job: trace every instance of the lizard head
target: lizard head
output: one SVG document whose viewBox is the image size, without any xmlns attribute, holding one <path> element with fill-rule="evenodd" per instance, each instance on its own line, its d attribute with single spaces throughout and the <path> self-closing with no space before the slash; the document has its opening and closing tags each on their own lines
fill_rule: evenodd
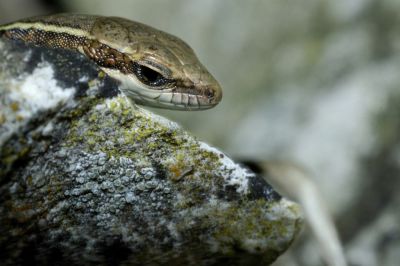
<svg viewBox="0 0 400 266">
<path fill-rule="evenodd" d="M 112 54 L 111 58 L 108 63 L 104 60 L 102 68 L 108 75 L 120 81 L 122 91 L 137 103 L 162 108 L 182 110 L 199 110 L 211 108 L 220 102 L 222 95 L 221 87 L 215 79 L 200 62 L 192 49 L 182 40 L 174 36 L 140 23 L 120 18 L 109 18 L 105 20 L 99 19 L 94 26 L 92 33 L 95 37 L 110 48 L 102 54 Z M 97 46 L 93 44 L 86 49 L 86 54 L 90 53 L 90 47 Z"/>
</svg>

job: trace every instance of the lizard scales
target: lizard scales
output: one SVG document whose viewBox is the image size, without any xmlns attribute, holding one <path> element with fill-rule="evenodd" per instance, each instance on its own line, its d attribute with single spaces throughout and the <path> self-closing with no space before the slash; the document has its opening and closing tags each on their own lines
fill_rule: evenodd
<svg viewBox="0 0 400 266">
<path fill-rule="evenodd" d="M 35 17 L 21 20 L 0 26 L 0 35 L 10 39 L 19 40 L 39 46 L 66 49 L 78 51 L 93 61 L 109 76 L 119 81 L 121 91 L 136 103 L 156 107 L 181 110 L 199 110 L 211 108 L 218 104 L 222 97 L 221 87 L 215 79 L 200 62 L 191 48 L 179 38 L 141 23 L 117 17 L 109 17 L 89 15 L 65 14 Z"/>
</svg>

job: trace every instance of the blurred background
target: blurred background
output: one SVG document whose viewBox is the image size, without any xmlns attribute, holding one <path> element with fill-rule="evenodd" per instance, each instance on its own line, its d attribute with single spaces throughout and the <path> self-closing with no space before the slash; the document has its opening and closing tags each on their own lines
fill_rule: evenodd
<svg viewBox="0 0 400 266">
<path fill-rule="evenodd" d="M 299 0 L 295 1 L 229 0 L 113 0 L 41 0 L 0 0 L 0 24 L 28 16 L 60 12 L 72 12 L 120 16 L 139 21 L 181 37 L 195 50 L 199 58 L 222 85 L 224 92 L 223 101 L 216 108 L 202 112 L 154 111 L 176 121 L 201 139 L 221 149 L 232 157 L 248 159 L 278 159 L 295 161 L 310 169 L 336 222 L 350 265 L 400 265 L 400 180 L 400 1 L 396 0 Z M 318 252 L 318 245 L 305 233 L 288 254 L 280 258 L 274 265 L 322 265 Z"/>
</svg>

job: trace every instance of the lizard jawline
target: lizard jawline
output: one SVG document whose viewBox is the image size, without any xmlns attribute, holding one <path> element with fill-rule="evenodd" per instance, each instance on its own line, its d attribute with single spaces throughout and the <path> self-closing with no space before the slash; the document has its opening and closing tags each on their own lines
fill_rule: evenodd
<svg viewBox="0 0 400 266">
<path fill-rule="evenodd" d="M 126 96 L 136 103 L 154 107 L 179 110 L 202 110 L 211 108 L 215 106 L 215 104 L 208 104 L 202 96 L 180 92 L 173 92 L 171 88 L 161 89 L 153 89 L 141 83 L 134 75 L 124 74 L 117 70 L 105 68 L 101 69 L 112 78 L 120 82 L 120 89 Z"/>
</svg>

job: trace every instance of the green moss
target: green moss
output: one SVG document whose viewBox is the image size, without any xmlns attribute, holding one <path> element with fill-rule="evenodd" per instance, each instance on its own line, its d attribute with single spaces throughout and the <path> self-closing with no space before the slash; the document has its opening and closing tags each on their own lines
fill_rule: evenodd
<svg viewBox="0 0 400 266">
<path fill-rule="evenodd" d="M 240 205 L 233 203 L 227 208 L 223 209 L 218 208 L 211 212 L 210 219 L 207 225 L 214 225 L 215 229 L 212 235 L 214 239 L 218 242 L 224 252 L 233 254 L 236 252 L 235 247 L 245 250 L 254 249 L 249 251 L 265 250 L 261 246 L 272 245 L 273 241 L 270 239 L 280 239 L 289 234 L 288 229 L 288 225 L 281 219 L 268 219 L 266 215 L 268 212 L 270 217 L 271 214 L 270 208 L 279 203 L 275 202 L 267 202 L 264 200 L 253 201 L 241 202 Z M 259 241 L 254 243 L 252 248 L 247 244 L 246 239 Z M 289 247 L 289 242 L 288 244 L 285 248 Z M 275 247 L 278 249 L 283 247 Z"/>
<path fill-rule="evenodd" d="M 81 145 L 88 150 L 97 149 L 91 144 L 107 141 L 111 143 L 120 143 L 122 139 L 124 143 L 128 145 L 133 145 L 146 142 L 149 138 L 153 136 L 162 140 L 167 143 L 177 143 L 174 139 L 174 135 L 168 132 L 170 129 L 158 123 L 153 121 L 148 117 L 134 109 L 123 97 L 119 97 L 107 102 L 107 109 L 97 110 L 93 107 L 86 115 L 79 111 L 74 114 L 75 118 L 71 125 L 72 125 L 68 141 L 72 144 L 88 139 L 88 142 L 84 141 Z M 130 151 L 118 148 L 118 155 L 132 155 L 134 151 Z M 146 146 L 149 149 L 156 149 L 159 145 L 153 142 Z M 112 148 L 104 151 L 110 155 L 115 155 Z M 112 134 L 106 134 L 104 129 L 112 129 Z M 141 150 L 146 150 L 143 145 Z M 95 104 L 106 104 L 104 102 Z"/>
<path fill-rule="evenodd" d="M 12 166 L 16 161 L 21 160 L 28 156 L 32 148 L 26 141 L 24 138 L 18 138 L 18 140 L 15 144 L 11 142 L 4 144 L 0 153 L 0 162 L 1 166 L 0 177 L 6 174 L 8 170 L 12 168 Z"/>
<path fill-rule="evenodd" d="M 210 199 L 210 195 L 217 193 L 214 189 L 223 188 L 225 180 L 218 171 L 222 165 L 218 154 L 199 148 L 199 143 L 178 128 L 172 129 L 147 113 L 132 107 L 126 99 L 120 97 L 100 103 L 103 108 L 92 108 L 73 122 L 69 137 L 70 144 L 77 145 L 82 149 L 91 152 L 103 151 L 110 157 L 119 158 L 123 156 L 135 160 L 140 160 L 144 162 L 156 162 L 167 174 L 168 179 L 174 183 L 174 187 L 182 197 L 174 206 L 175 212 L 207 205 Z M 214 206 L 208 210 L 210 214 L 202 222 L 206 228 L 215 228 L 211 236 L 221 245 L 224 252 L 234 253 L 233 247 L 237 244 L 240 248 L 247 249 L 242 239 L 267 239 L 274 235 L 278 238 L 286 233 L 286 225 L 279 221 L 268 220 L 265 216 L 267 211 L 274 203 L 270 203 L 265 200 L 251 201 L 231 202 L 229 207 L 221 209 Z M 186 226 L 183 222 L 182 226 Z"/>
<path fill-rule="evenodd" d="M 86 111 L 76 111 L 78 115 L 73 118 L 66 145 L 76 147 L 89 152 L 95 152 L 102 151 L 110 157 L 120 158 L 125 157 L 135 160 L 157 161 L 167 174 L 170 180 L 176 182 L 177 190 L 182 192 L 184 196 L 188 196 L 192 200 L 182 204 L 182 208 L 204 202 L 207 189 L 211 191 L 213 186 L 220 185 L 225 180 L 220 176 L 214 176 L 212 173 L 221 166 L 218 156 L 211 152 L 199 149 L 199 145 L 197 141 L 178 128 L 173 128 L 169 125 L 165 125 L 152 115 L 133 106 L 125 97 L 117 97 L 110 100 L 88 102 L 92 106 Z"/>
<path fill-rule="evenodd" d="M 196 236 L 203 235 L 208 231 L 208 237 L 207 241 L 214 252 L 230 256 L 249 254 L 253 256 L 260 256 L 259 259 L 270 263 L 280 254 L 288 248 L 291 241 L 279 241 L 283 239 L 290 239 L 294 233 L 299 231 L 301 223 L 290 219 L 283 219 L 281 214 L 282 206 L 280 202 L 268 202 L 262 199 L 255 201 L 247 201 L 249 200 L 224 202 L 222 201 L 208 201 L 204 204 L 194 204 L 185 197 L 185 201 L 181 207 L 187 209 L 183 212 L 182 217 L 177 226 L 178 232 L 189 232 L 194 237 L 193 242 L 196 242 Z M 300 212 L 298 209 L 292 211 L 296 213 Z M 191 237 L 185 235 L 187 239 Z"/>
</svg>

